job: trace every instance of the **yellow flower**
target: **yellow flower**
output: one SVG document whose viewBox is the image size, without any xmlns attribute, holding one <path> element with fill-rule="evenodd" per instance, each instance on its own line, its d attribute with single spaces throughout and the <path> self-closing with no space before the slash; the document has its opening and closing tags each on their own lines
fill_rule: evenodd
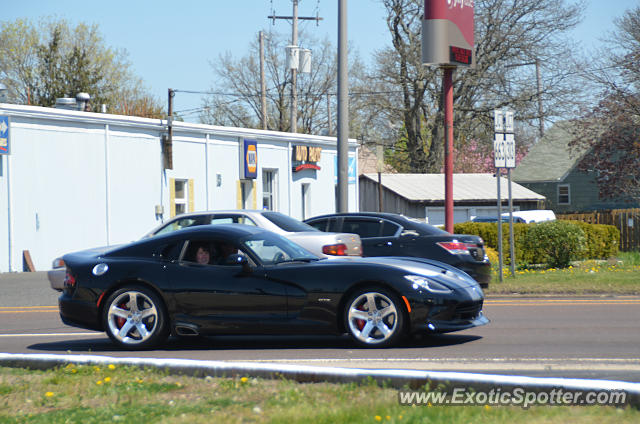
<svg viewBox="0 0 640 424">
<path fill-rule="evenodd" d="M 247 383 L 248 382 L 248 378 L 247 377 L 243 377 L 239 380 L 243 383 Z"/>
<path fill-rule="evenodd" d="M 111 378 L 109 377 L 105 377 L 104 379 L 104 383 L 105 382 L 107 383 L 111 381 Z"/>
<path fill-rule="evenodd" d="M 46 392 L 45 395 L 46 397 L 50 397 L 54 396 L 54 393 L 49 391 L 50 392 Z"/>
<path fill-rule="evenodd" d="M 95 372 L 99 372 L 100 370 L 100 368 L 96 366 L 94 366 L 93 369 Z"/>
<path fill-rule="evenodd" d="M 142 379 L 137 379 L 136 382 L 140 384 L 144 382 L 143 381 Z"/>
<path fill-rule="evenodd" d="M 403 418 L 403 415 L 399 415 L 398 418 L 400 420 L 404 419 Z"/>
<path fill-rule="evenodd" d="M 97 385 L 101 385 L 104 383 L 102 382 L 104 381 L 100 380 L 96 382 Z"/>
<path fill-rule="evenodd" d="M 490 410 L 491 409 L 490 405 L 485 405 L 484 408 L 486 410 Z"/>
<path fill-rule="evenodd" d="M 72 373 L 74 374 L 78 372 L 77 371 L 76 369 L 72 369 L 71 372 Z"/>
<path fill-rule="evenodd" d="M 375 417 L 376 422 L 377 421 L 382 421 L 382 417 L 377 415 Z"/>
<path fill-rule="evenodd" d="M 110 370 L 114 370 L 116 368 L 115 365 L 111 364 L 109 364 L 108 367 Z"/>
<path fill-rule="evenodd" d="M 388 414 L 386 417 L 387 420 L 390 420 L 391 418 Z"/>
</svg>

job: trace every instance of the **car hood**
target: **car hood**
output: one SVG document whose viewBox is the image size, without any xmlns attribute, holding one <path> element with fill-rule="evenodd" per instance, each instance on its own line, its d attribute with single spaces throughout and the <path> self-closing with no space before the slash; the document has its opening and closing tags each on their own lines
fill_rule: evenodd
<svg viewBox="0 0 640 424">
<path fill-rule="evenodd" d="M 426 259 L 410 257 L 366 257 L 362 258 L 356 257 L 350 257 L 344 258 L 340 258 L 332 259 L 332 261 L 343 261 L 353 263 L 358 263 L 376 265 L 383 265 L 389 267 L 395 268 L 406 275 L 419 275 L 427 277 L 434 277 L 447 278 L 453 281 L 457 286 L 462 288 L 471 287 L 479 287 L 479 285 L 474 279 L 464 272 L 447 264 L 438 261 Z"/>
</svg>

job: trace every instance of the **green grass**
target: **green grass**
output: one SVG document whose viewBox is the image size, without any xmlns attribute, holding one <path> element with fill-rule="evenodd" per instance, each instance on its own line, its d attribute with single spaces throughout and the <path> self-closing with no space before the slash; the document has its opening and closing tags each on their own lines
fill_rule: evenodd
<svg viewBox="0 0 640 424">
<path fill-rule="evenodd" d="M 586 295 L 592 294 L 603 295 L 640 295 L 640 252 L 624 252 L 614 259 L 607 261 L 584 261 L 564 269 L 543 269 L 539 268 L 525 269 L 516 269 L 515 275 L 511 275 L 509 266 L 503 266 L 503 283 L 499 281 L 498 267 L 494 263 L 492 280 L 486 294 L 534 294 L 538 295 L 553 294 L 563 294 Z"/>
<path fill-rule="evenodd" d="M 334 384 L 324 383 L 302 384 L 284 380 L 266 380 L 247 377 L 237 378 L 200 378 L 171 375 L 161 371 L 128 367 L 98 367 L 70 365 L 49 371 L 31 371 L 22 369 L 0 368 L 0 423 L 7 423 L 148 423 L 239 423 L 243 422 L 298 423 L 509 423 L 517 422 L 534 423 L 631 423 L 640 422 L 640 411 L 629 407 L 622 409 L 611 407 L 535 407 L 525 410 L 518 407 L 468 406 L 399 406 L 397 390 L 367 382 L 360 384 Z"/>
</svg>

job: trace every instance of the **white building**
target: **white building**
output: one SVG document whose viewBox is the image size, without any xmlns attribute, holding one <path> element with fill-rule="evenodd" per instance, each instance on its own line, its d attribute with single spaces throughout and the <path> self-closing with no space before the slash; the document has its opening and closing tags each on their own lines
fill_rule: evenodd
<svg viewBox="0 0 640 424">
<path fill-rule="evenodd" d="M 298 134 L 173 122 L 172 169 L 164 169 L 162 139 L 167 133 L 167 121 L 125 116 L 6 104 L 0 104 L 0 131 L 4 122 L 8 122 L 8 130 L 0 132 L 0 272 L 23 271 L 23 251 L 28 251 L 37 270 L 47 270 L 54 258 L 68 252 L 93 247 L 123 243 L 137 239 L 161 221 L 184 211 L 245 208 L 252 209 L 270 208 L 300 219 L 335 211 L 336 197 L 335 193 L 337 153 L 336 138 Z M 348 201 L 350 211 L 358 211 L 358 188 L 355 178 L 357 142 L 350 139 Z"/>
</svg>

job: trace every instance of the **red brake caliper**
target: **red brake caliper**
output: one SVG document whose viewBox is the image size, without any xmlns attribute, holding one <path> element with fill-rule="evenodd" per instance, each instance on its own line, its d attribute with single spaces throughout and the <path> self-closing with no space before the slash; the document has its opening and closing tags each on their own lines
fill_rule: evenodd
<svg viewBox="0 0 640 424">
<path fill-rule="evenodd" d="M 365 324 L 365 320 L 356 319 L 356 324 L 359 330 L 361 330 L 364 328 Z M 362 304 L 355 309 L 362 311 L 365 311 L 363 307 L 364 303 Z"/>
<path fill-rule="evenodd" d="M 125 318 L 119 317 L 117 318 L 116 319 L 117 327 L 120 328 L 122 328 L 126 321 Z M 122 309 L 125 309 L 126 307 L 126 303 L 123 303 L 118 306 Z"/>
</svg>

